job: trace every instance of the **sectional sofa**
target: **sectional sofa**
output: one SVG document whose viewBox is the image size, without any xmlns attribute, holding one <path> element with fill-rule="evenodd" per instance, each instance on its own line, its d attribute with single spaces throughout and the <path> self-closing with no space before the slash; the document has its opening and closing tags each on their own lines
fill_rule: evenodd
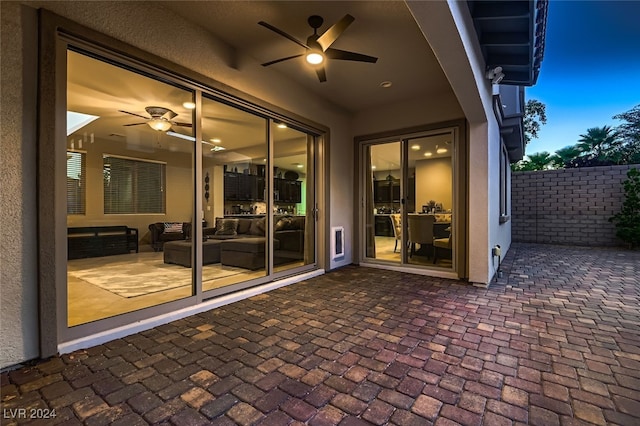
<svg viewBox="0 0 640 426">
<path fill-rule="evenodd" d="M 238 267 L 254 270 L 265 268 L 265 255 L 266 243 L 265 232 L 266 226 L 264 217 L 233 218 L 216 218 L 215 227 L 211 228 L 205 228 L 203 232 L 207 242 L 209 251 L 214 255 L 208 263 L 217 263 L 219 251 L 219 260 L 222 265 Z M 274 264 L 278 265 L 304 259 L 305 216 L 274 216 Z M 165 248 L 165 263 L 173 263 L 190 266 L 191 247 L 184 248 L 185 243 L 177 244 L 172 243 L 167 247 L 169 254 Z M 178 249 L 185 253 L 177 253 Z"/>
</svg>

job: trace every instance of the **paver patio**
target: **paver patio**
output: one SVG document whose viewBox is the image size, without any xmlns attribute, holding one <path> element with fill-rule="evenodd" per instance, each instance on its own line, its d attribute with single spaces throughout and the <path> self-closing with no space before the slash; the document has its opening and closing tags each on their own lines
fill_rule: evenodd
<svg viewBox="0 0 640 426">
<path fill-rule="evenodd" d="M 289 424 L 338 425 L 382 424 L 413 425 L 640 425 L 640 251 L 515 244 L 503 263 L 504 276 L 486 290 L 454 281 L 353 266 L 131 336 L 2 374 L 2 424 L 26 423 L 30 414 L 41 417 L 54 408 L 56 417 L 33 424 L 139 425 L 144 424 L 205 425 L 285 425 Z"/>
</svg>

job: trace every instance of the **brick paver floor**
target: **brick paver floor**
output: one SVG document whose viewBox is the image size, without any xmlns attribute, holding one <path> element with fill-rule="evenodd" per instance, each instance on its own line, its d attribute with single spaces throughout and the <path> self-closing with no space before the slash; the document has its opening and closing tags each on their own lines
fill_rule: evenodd
<svg viewBox="0 0 640 426">
<path fill-rule="evenodd" d="M 134 425 L 152 424 L 177 425 L 289 425 L 457 425 L 640 425 L 640 252 L 536 245 L 514 245 L 503 264 L 504 276 L 486 290 L 463 283 L 396 272 L 350 266 L 307 281 L 85 350 L 54 358 L 2 374 L 2 424 L 23 423 L 28 416 L 43 417 L 55 410 L 56 419 L 40 420 L 39 424 Z"/>
</svg>

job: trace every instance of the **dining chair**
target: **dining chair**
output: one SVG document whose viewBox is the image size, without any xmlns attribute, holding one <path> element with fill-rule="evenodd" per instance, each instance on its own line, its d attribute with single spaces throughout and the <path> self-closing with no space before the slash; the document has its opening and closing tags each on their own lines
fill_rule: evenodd
<svg viewBox="0 0 640 426">
<path fill-rule="evenodd" d="M 398 241 L 402 239 L 401 226 L 401 215 L 399 214 L 390 214 L 389 216 L 391 221 L 395 239 L 394 252 L 395 253 L 397 249 L 397 245 Z"/>
<path fill-rule="evenodd" d="M 437 262 L 438 258 L 439 251 L 446 250 L 451 253 L 452 249 L 451 242 L 452 244 L 451 235 L 451 227 L 448 228 L 449 235 L 445 238 L 434 238 L 433 243 L 434 253 L 434 257 L 433 261 L 434 265 Z"/>
<path fill-rule="evenodd" d="M 421 251 L 426 252 L 427 259 L 429 256 L 430 250 L 422 250 L 426 246 L 433 247 L 434 233 L 433 234 L 435 218 L 433 215 L 408 215 L 408 232 L 410 245 L 411 249 L 410 254 L 411 258 L 415 252 L 415 244 L 420 244 Z"/>
</svg>

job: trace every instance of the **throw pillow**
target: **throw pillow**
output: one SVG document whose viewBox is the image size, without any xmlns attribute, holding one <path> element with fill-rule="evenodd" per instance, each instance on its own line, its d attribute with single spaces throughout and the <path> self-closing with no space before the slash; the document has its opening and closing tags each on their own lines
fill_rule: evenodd
<svg viewBox="0 0 640 426">
<path fill-rule="evenodd" d="M 216 222 L 216 230 L 215 235 L 237 235 L 238 219 L 226 218 L 218 218 Z"/>
<path fill-rule="evenodd" d="M 293 227 L 293 223 L 291 218 L 289 217 L 286 217 L 279 219 L 275 226 L 275 231 L 279 231 L 291 229 Z"/>
<path fill-rule="evenodd" d="M 180 222 L 165 222 L 164 225 L 164 233 L 182 233 L 183 231 L 183 224 Z"/>
</svg>

